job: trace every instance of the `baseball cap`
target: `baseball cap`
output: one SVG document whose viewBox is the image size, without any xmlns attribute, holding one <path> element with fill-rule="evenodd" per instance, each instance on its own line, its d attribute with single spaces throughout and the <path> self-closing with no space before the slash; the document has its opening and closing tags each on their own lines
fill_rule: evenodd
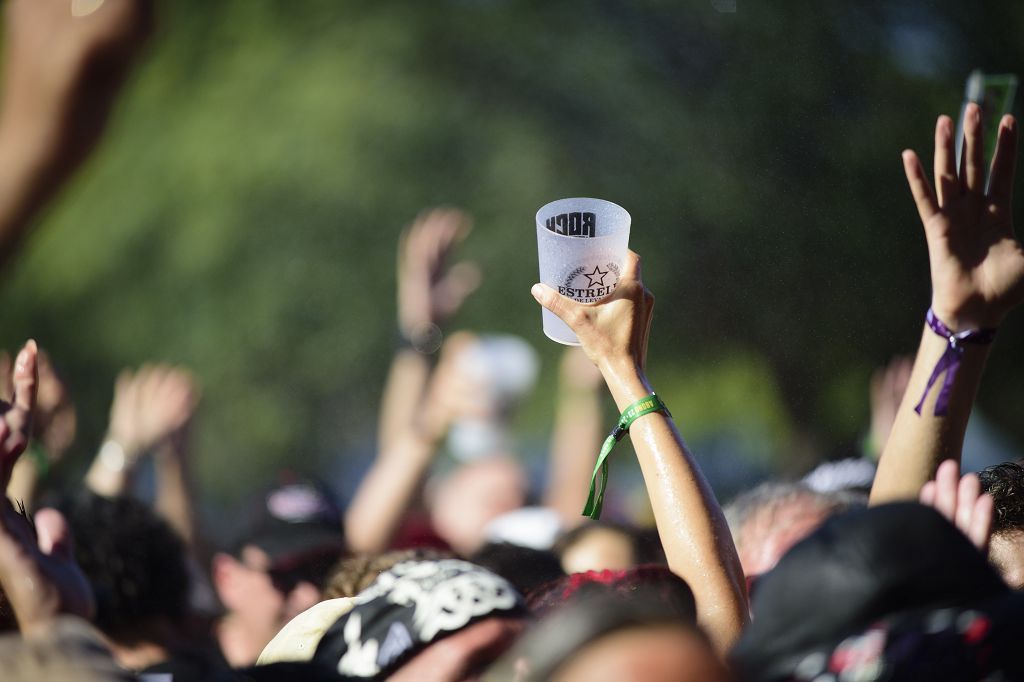
<svg viewBox="0 0 1024 682">
<path fill-rule="evenodd" d="M 325 486 L 315 481 L 297 479 L 272 488 L 262 495 L 256 510 L 256 520 L 238 547 L 256 546 L 268 555 L 272 571 L 287 571 L 316 558 L 330 557 L 337 558 L 345 549 L 342 515 L 339 507 Z"/>
</svg>

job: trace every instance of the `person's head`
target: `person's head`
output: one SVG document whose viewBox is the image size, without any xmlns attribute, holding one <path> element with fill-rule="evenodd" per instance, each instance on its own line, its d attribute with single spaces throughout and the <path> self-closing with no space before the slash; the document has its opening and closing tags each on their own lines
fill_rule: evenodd
<svg viewBox="0 0 1024 682">
<path fill-rule="evenodd" d="M 295 482 L 272 489 L 261 500 L 258 521 L 231 553 L 218 553 L 213 557 L 212 575 L 215 588 L 225 608 L 250 623 L 255 629 L 274 630 L 320 600 L 320 593 L 330 569 L 344 552 L 344 543 L 340 512 L 329 495 L 319 486 L 305 482 Z"/>
<path fill-rule="evenodd" d="M 493 520 L 524 505 L 526 501 L 528 486 L 526 475 L 519 463 L 509 457 L 487 457 L 461 465 L 437 484 L 431 498 L 431 519 L 437 532 L 455 551 L 464 556 L 469 556 L 485 542 L 485 532 L 489 523 Z"/>
<path fill-rule="evenodd" d="M 106 635 L 119 644 L 132 645 L 148 639 L 169 626 L 177 626 L 185 615 L 189 588 L 185 546 L 169 525 L 140 501 L 126 497 L 106 498 L 89 493 L 75 497 L 65 508 L 65 515 L 75 540 L 75 558 L 92 587 L 96 598 L 96 625 Z"/>
<path fill-rule="evenodd" d="M 588 521 L 563 534 L 553 549 L 560 557 L 563 569 L 567 574 L 606 570 L 619 571 L 643 564 L 664 563 L 664 555 L 656 531 L 645 529 L 638 529 L 603 521 Z"/>
<path fill-rule="evenodd" d="M 592 571 L 570 574 L 541 586 L 528 595 L 528 603 L 531 613 L 540 618 L 578 601 L 597 597 L 621 600 L 627 602 L 640 594 L 646 594 L 659 601 L 674 612 L 680 619 L 695 622 L 696 608 L 693 594 L 687 583 L 665 566 L 655 565 L 644 565 L 622 570 Z"/>
<path fill-rule="evenodd" d="M 415 548 L 417 549 L 398 550 L 377 554 L 365 554 L 344 558 L 333 567 L 326 581 L 323 591 L 323 599 L 349 598 L 354 597 L 367 588 L 385 571 L 400 563 L 408 561 L 431 561 L 454 558 L 450 553 L 426 548 Z"/>
<path fill-rule="evenodd" d="M 832 518 L 789 551 L 772 571 L 762 577 L 752 595 L 752 620 L 730 655 L 741 678 L 753 681 L 811 679 L 842 662 L 831 657 L 851 634 L 871 633 L 876 624 L 932 611 L 937 617 L 922 624 L 936 632 L 946 628 L 952 610 L 970 610 L 1013 595 L 992 566 L 963 533 L 932 508 L 915 503 L 898 503 L 851 511 Z M 863 647 L 887 647 L 886 634 L 862 639 Z M 929 677 L 881 678 L 860 676 L 856 679 L 938 679 Z M 979 636 L 985 633 L 962 630 L 959 635 Z M 951 634 L 956 635 L 959 627 L 954 621 Z M 847 656 L 857 655 L 855 647 Z"/>
<path fill-rule="evenodd" d="M 978 474 L 983 491 L 992 496 L 994 504 L 993 529 L 989 552 L 989 558 L 1009 585 L 1018 590 L 1024 588 L 1024 466 L 1016 462 L 1007 462 L 986 468 Z"/>
<path fill-rule="evenodd" d="M 693 595 L 685 583 L 666 569 L 658 567 L 631 571 L 613 577 L 610 571 L 601 576 L 571 576 L 567 582 L 584 582 L 560 603 L 541 613 L 541 619 L 486 678 L 499 680 L 516 678 L 528 682 L 547 680 L 562 682 L 603 682 L 717 681 L 727 679 L 726 672 L 714 653 L 706 636 L 697 626 Z"/>
<path fill-rule="evenodd" d="M 438 561 L 415 561 L 398 564 L 385 572 L 355 600 L 355 606 L 330 627 L 320 640 L 312 661 L 331 667 L 348 678 L 407 680 L 460 680 L 472 678 L 487 668 L 515 641 L 525 624 L 526 610 L 522 598 L 508 581 L 484 569 L 464 561 L 451 559 Z"/>
<path fill-rule="evenodd" d="M 558 579 L 565 575 L 558 557 L 550 551 L 531 548 L 508 543 L 488 543 L 479 549 L 470 559 L 473 563 L 489 570 L 505 578 L 523 595 L 527 595 L 542 585 Z"/>
<path fill-rule="evenodd" d="M 859 494 L 847 491 L 824 493 L 816 492 L 803 483 L 768 482 L 740 495 L 727 505 L 724 510 L 745 575 L 750 579 L 770 570 L 789 549 L 816 529 L 829 517 L 855 507 L 864 506 L 866 500 Z"/>
</svg>

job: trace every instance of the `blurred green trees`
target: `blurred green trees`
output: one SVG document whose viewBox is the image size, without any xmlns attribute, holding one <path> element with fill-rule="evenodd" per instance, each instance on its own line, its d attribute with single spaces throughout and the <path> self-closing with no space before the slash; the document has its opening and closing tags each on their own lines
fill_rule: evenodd
<svg viewBox="0 0 1024 682">
<path fill-rule="evenodd" d="M 730 424 L 751 425 L 763 453 L 792 468 L 856 441 L 867 420 L 867 379 L 873 366 L 914 348 L 929 297 L 925 246 L 898 158 L 905 146 L 929 155 L 934 116 L 958 111 L 964 78 L 971 69 L 1024 73 L 1024 5 L 902 0 L 775 3 L 740 1 L 735 13 L 720 13 L 711 2 L 675 3 L 661 1 L 361 0 L 180 0 L 161 4 L 161 27 L 100 152 L 45 220 L 0 289 L 0 338 L 8 348 L 34 334 L 70 376 L 84 423 L 78 449 L 83 458 L 100 440 L 114 375 L 121 366 L 163 359 L 192 366 L 206 389 L 196 449 L 205 489 L 231 499 L 283 465 L 312 470 L 371 444 L 376 403 L 394 340 L 394 248 L 399 231 L 424 205 L 464 205 L 478 220 L 466 250 L 483 264 L 487 280 L 458 320 L 468 327 L 517 333 L 536 343 L 550 369 L 558 349 L 540 335 L 539 313 L 527 290 L 537 276 L 532 214 L 549 199 L 583 195 L 616 200 L 634 215 L 632 247 L 644 255 L 645 277 L 659 299 L 652 345 L 652 379 L 679 397 L 684 432 L 711 433 Z M 1021 440 L 1023 319 L 1019 314 L 1003 330 L 981 397 L 982 408 Z M 540 434 L 548 426 L 552 391 L 543 389 L 524 420 L 527 432 Z"/>
</svg>

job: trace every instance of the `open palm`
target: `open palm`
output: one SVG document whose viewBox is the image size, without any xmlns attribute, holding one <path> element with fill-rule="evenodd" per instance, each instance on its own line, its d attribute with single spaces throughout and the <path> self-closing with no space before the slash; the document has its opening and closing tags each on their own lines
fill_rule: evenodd
<svg viewBox="0 0 1024 682">
<path fill-rule="evenodd" d="M 992 162 L 987 193 L 980 109 L 972 103 L 966 110 L 964 127 L 966 146 L 961 172 L 956 172 L 952 122 L 946 115 L 938 118 L 935 135 L 934 188 L 925 177 L 920 161 L 911 150 L 903 153 L 905 170 L 925 231 L 928 245 L 933 289 L 932 307 L 936 315 L 954 331 L 996 327 L 1010 310 L 1024 299 L 1024 249 L 1015 238 L 1011 211 L 1017 126 L 1012 116 L 1005 116 L 999 126 L 996 152 Z"/>
</svg>

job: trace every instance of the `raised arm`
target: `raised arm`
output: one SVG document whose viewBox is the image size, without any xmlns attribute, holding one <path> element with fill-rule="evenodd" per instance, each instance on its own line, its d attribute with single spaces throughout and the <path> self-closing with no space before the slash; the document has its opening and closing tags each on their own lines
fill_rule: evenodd
<svg viewBox="0 0 1024 682">
<path fill-rule="evenodd" d="M 25 456 L 19 458 L 6 491 L 12 500 L 23 503 L 28 510 L 34 510 L 37 497 L 51 469 L 59 463 L 74 440 L 77 422 L 76 411 L 67 386 L 61 378 L 44 350 L 40 349 L 37 357 L 38 383 L 37 399 L 33 416 L 32 437 Z M 12 362 L 7 352 L 0 352 L 0 377 L 11 375 Z M 3 395 L 13 395 L 13 385 L 8 385 Z"/>
<path fill-rule="evenodd" d="M 346 538 L 351 552 L 376 554 L 389 546 L 405 515 L 417 498 L 449 421 L 444 401 L 449 394 L 450 372 L 434 372 L 432 356 L 442 345 L 441 326 L 454 314 L 479 283 L 479 271 L 472 263 L 460 263 L 450 267 L 447 262 L 453 250 L 470 233 L 471 221 L 468 215 L 456 209 L 433 209 L 422 212 L 400 238 L 397 263 L 398 327 L 404 343 L 394 356 L 382 397 L 378 431 L 377 457 L 361 483 L 345 515 Z M 457 342 L 446 346 L 446 355 L 452 354 Z"/>
<path fill-rule="evenodd" d="M 441 326 L 460 308 L 465 299 L 479 284 L 479 271 L 475 264 L 465 261 L 449 267 L 447 262 L 453 250 L 471 231 L 472 221 L 469 215 L 457 209 L 436 208 L 423 211 L 400 237 L 397 262 L 397 324 L 404 345 L 395 354 L 384 389 L 378 426 L 378 450 L 385 451 L 391 448 L 392 440 L 412 423 L 421 404 L 432 366 L 431 357 L 440 347 L 442 340 Z"/>
<path fill-rule="evenodd" d="M 555 423 L 550 448 L 549 480 L 545 494 L 545 506 L 558 511 L 566 527 L 575 526 L 583 520 L 580 513 L 587 499 L 587 487 L 593 467 L 589 462 L 589 456 L 600 449 L 603 436 L 601 418 L 601 373 L 579 348 L 568 348 L 563 355 L 560 367 Z"/>
<path fill-rule="evenodd" d="M 185 437 L 198 401 L 199 392 L 190 374 L 182 369 L 163 365 L 147 365 L 136 371 L 124 370 L 116 381 L 107 435 L 86 476 L 86 486 L 96 494 L 111 497 L 128 492 L 135 469 L 142 457 L 149 454 L 158 454 L 157 468 L 161 478 L 157 502 L 168 515 L 168 520 L 187 538 L 191 533 L 185 520 L 190 517 L 184 456 Z"/>
<path fill-rule="evenodd" d="M 5 7 L 4 66 L 5 81 L 0 121 L 0 266 L 9 257 L 35 217 L 85 159 L 101 136 L 117 93 L 139 49 L 150 32 L 152 0 L 120 0 L 102 3 L 80 3 L 69 0 L 9 0 Z"/>
<path fill-rule="evenodd" d="M 928 248 L 933 292 L 930 323 L 925 325 L 907 389 L 881 458 L 871 496 L 871 504 L 916 499 L 922 486 L 934 477 L 939 463 L 945 459 L 960 460 L 966 426 L 989 351 L 992 332 L 1024 297 L 1024 249 L 1015 237 L 1011 213 L 1017 127 L 1014 117 L 1005 115 L 1000 124 L 987 192 L 980 109 L 971 103 L 965 113 L 965 151 L 962 172 L 956 173 L 953 122 L 948 116 L 939 117 L 935 130 L 934 187 L 928 181 L 917 155 L 909 150 L 903 152 L 905 172 L 924 227 Z"/>
<path fill-rule="evenodd" d="M 630 436 L 647 486 L 658 530 L 671 570 L 688 582 L 696 598 L 699 623 L 707 630 L 719 652 L 723 653 L 737 640 L 749 617 L 744 577 L 732 538 L 717 500 L 670 417 L 660 412 L 652 412 L 636 420 L 630 428 Z M 574 302 L 542 284 L 534 285 L 532 292 L 539 303 L 563 319 L 577 335 L 585 352 L 600 370 L 620 411 L 653 392 L 644 370 L 654 299 L 641 282 L 639 257 L 630 251 L 615 293 L 599 303 L 587 305 Z"/>
<path fill-rule="evenodd" d="M 20 630 L 25 638 L 44 637 L 50 635 L 59 614 L 65 613 L 90 618 L 94 609 L 92 594 L 86 579 L 74 560 L 67 524 L 57 511 L 50 509 L 41 510 L 36 516 L 34 525 L 16 509 L 6 495 L 0 495 L 0 586 L 17 619 Z M 13 373 L 13 396 L 10 403 L 0 401 L 0 488 L 6 492 L 14 466 L 28 445 L 38 387 L 37 357 L 38 351 L 35 341 L 29 341 L 16 357 Z"/>
</svg>

